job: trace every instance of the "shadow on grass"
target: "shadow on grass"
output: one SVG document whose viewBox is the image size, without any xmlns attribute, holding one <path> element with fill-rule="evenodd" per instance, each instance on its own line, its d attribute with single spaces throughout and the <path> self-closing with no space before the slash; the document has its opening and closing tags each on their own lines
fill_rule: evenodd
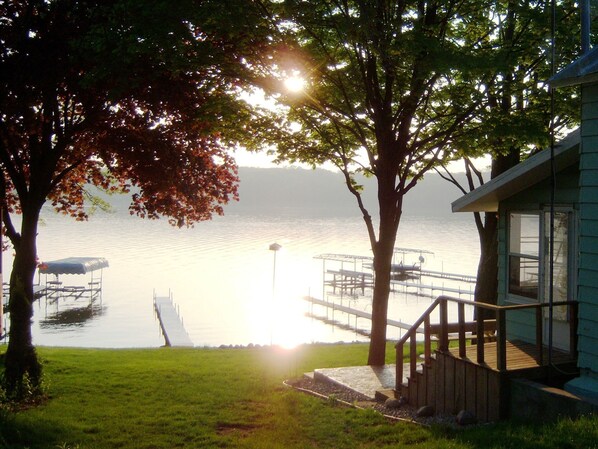
<svg viewBox="0 0 598 449">
<path fill-rule="evenodd" d="M 40 448 L 61 447 L 60 445 L 68 440 L 68 431 L 48 422 L 39 420 L 33 421 L 29 419 L 24 415 L 18 412 L 16 413 L 5 411 L 0 411 L 0 449 L 17 448 Z"/>
<path fill-rule="evenodd" d="M 459 447 L 497 449 L 598 449 L 598 417 L 583 416 L 576 419 L 563 418 L 555 422 L 539 423 L 531 423 L 511 421 L 460 429 L 452 429 L 444 427 L 435 427 L 431 430 L 437 439 L 448 439 L 459 443 Z"/>
</svg>

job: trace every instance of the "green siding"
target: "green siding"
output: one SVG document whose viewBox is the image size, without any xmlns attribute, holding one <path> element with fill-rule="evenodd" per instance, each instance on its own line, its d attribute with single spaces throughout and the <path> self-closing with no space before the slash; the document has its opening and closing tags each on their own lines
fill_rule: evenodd
<svg viewBox="0 0 598 449">
<path fill-rule="evenodd" d="M 587 84 L 583 86 L 582 95 L 582 102 L 584 105 L 589 103 L 596 102 L 598 98 L 598 84 Z"/>
<path fill-rule="evenodd" d="M 580 203 L 590 203 L 594 202 L 597 197 L 598 199 L 598 187 L 594 186 L 584 186 L 584 187 L 583 191 L 580 191 L 579 195 L 579 199 Z M 584 159 L 581 160 L 585 160 L 585 157 Z"/>
<path fill-rule="evenodd" d="M 507 338 L 512 341 L 515 340 L 519 340 L 531 342 L 535 342 L 535 312 L 528 310 L 522 311 L 512 311 L 507 313 Z"/>
<path fill-rule="evenodd" d="M 594 187 L 598 186 L 598 169 L 582 169 L 580 176 L 580 185 L 587 187 Z M 584 161 L 587 158 L 583 158 Z"/>
<path fill-rule="evenodd" d="M 582 124 L 581 134 L 582 138 L 589 136 L 597 136 L 598 134 L 598 119 L 591 119 L 589 120 L 585 120 Z"/>
<path fill-rule="evenodd" d="M 580 235 L 579 240 L 579 245 L 580 251 L 589 254 L 594 253 L 594 254 L 598 253 L 598 237 L 595 237 L 587 235 Z M 592 284 L 598 286 L 598 280 L 596 278 Z M 580 268 L 593 268 L 591 267 L 582 267 L 580 264 Z"/>
<path fill-rule="evenodd" d="M 581 303 L 579 309 L 579 314 L 584 317 L 584 321 L 588 321 L 587 326 L 584 322 L 584 325 L 578 328 L 583 329 L 586 335 L 592 335 L 596 338 L 598 338 L 598 304 Z"/>
<path fill-rule="evenodd" d="M 598 366 L 598 356 L 596 353 L 589 351 L 580 351 L 579 353 L 578 366 L 583 369 L 588 369 L 596 372 L 595 367 Z M 590 336 L 580 336 L 580 340 L 583 338 L 587 345 L 591 347 L 598 347 L 598 338 Z"/>
<path fill-rule="evenodd" d="M 593 281 L 598 275 L 598 267 L 590 268 L 592 267 L 580 267 L 578 270 L 578 290 L 582 290 L 582 288 L 588 288 L 593 289 L 598 288 Z M 577 297 L 580 301 L 586 297 Z"/>
<path fill-rule="evenodd" d="M 592 238 L 598 235 L 598 220 L 593 220 L 588 218 L 588 214 L 586 212 L 584 215 L 582 204 L 580 204 L 580 222 L 579 227 L 580 237 L 584 239 L 587 238 Z"/>
<path fill-rule="evenodd" d="M 578 247 L 583 248 L 584 253 L 585 252 L 589 252 L 598 253 L 598 236 L 591 236 L 585 235 L 584 237 L 579 240 L 580 246 Z"/>
<path fill-rule="evenodd" d="M 595 287 L 581 286 L 579 288 L 579 294 L 581 295 L 588 296 L 594 296 L 598 297 L 598 288 Z M 598 328 L 597 331 L 598 333 Z"/>
<path fill-rule="evenodd" d="M 505 200 L 501 203 L 501 207 L 505 209 L 525 211 L 533 211 L 549 204 L 551 199 L 550 194 L 550 180 L 545 180 Z M 579 197 L 578 192 L 579 185 L 578 170 L 577 166 L 571 166 L 557 174 L 556 180 L 557 190 L 555 194 L 555 200 L 556 204 L 572 205 L 578 202 Z"/>
<path fill-rule="evenodd" d="M 585 156 L 583 161 L 580 165 L 581 170 L 590 169 L 598 169 L 598 153 L 592 153 Z M 593 146 L 598 146 L 598 137 L 587 137 L 585 140 L 587 145 L 589 144 Z"/>
<path fill-rule="evenodd" d="M 598 118 L 598 102 L 594 101 L 590 101 L 592 102 L 585 103 L 583 108 L 582 109 L 582 120 L 590 120 Z"/>
<path fill-rule="evenodd" d="M 598 254 L 590 252 L 586 252 L 582 251 L 580 253 L 579 261 L 579 265 L 585 267 L 589 266 L 598 268 Z"/>
<path fill-rule="evenodd" d="M 598 169 L 596 165 L 598 160 L 598 121 L 596 117 L 598 98 L 598 84 L 582 85 L 582 113 L 580 167 L 579 187 L 580 191 L 580 230 L 579 245 L 580 251 L 578 285 L 579 315 L 578 331 L 579 337 L 579 367 L 589 369 L 594 372 L 598 372 L 598 297 L 595 293 L 598 289 L 598 250 L 595 239 L 598 235 Z"/>
</svg>

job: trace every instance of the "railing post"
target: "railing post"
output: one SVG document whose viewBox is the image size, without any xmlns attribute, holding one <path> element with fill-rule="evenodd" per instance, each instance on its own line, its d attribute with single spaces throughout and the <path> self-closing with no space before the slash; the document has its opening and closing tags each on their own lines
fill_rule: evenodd
<svg viewBox="0 0 598 449">
<path fill-rule="evenodd" d="M 424 356 L 425 364 L 428 365 L 430 364 L 431 354 L 431 349 L 430 326 L 430 318 L 428 314 L 424 320 Z"/>
<path fill-rule="evenodd" d="M 415 332 L 411 334 L 410 341 L 410 377 L 413 378 L 415 377 L 417 367 L 416 366 L 417 357 L 416 338 L 416 334 Z"/>
<path fill-rule="evenodd" d="M 440 326 L 439 347 L 439 351 L 444 352 L 448 352 L 448 305 L 447 300 L 441 296 L 439 305 L 440 309 L 439 311 L 440 315 Z"/>
<path fill-rule="evenodd" d="M 485 362 L 484 333 L 484 321 L 485 311 L 481 307 L 477 307 L 475 315 L 476 319 L 476 356 L 478 364 L 482 364 Z"/>
<path fill-rule="evenodd" d="M 459 358 L 465 358 L 466 354 L 465 333 L 465 304 L 460 302 L 458 304 L 458 330 L 459 352 Z"/>
<path fill-rule="evenodd" d="M 504 308 L 499 308 L 497 312 L 497 368 L 499 372 L 503 372 L 507 369 L 506 346 L 506 312 Z"/>
<path fill-rule="evenodd" d="M 543 364 L 543 307 L 537 307 L 535 315 L 536 323 L 536 349 L 538 354 L 537 357 L 537 361 L 540 366 L 544 365 Z"/>
<path fill-rule="evenodd" d="M 400 395 L 402 385 L 403 371 L 403 355 L 404 347 L 403 343 L 400 342 L 395 345 L 396 351 L 396 362 L 395 385 L 395 392 L 398 392 Z"/>
</svg>

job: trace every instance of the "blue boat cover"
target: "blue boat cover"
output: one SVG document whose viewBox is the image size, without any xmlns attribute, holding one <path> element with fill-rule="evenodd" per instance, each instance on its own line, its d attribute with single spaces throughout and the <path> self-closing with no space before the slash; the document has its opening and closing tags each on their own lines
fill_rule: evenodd
<svg viewBox="0 0 598 449">
<path fill-rule="evenodd" d="M 39 265 L 39 273 L 58 275 L 63 274 L 85 274 L 96 270 L 105 268 L 109 266 L 108 262 L 105 258 L 91 257 L 71 257 L 63 259 L 48 262 L 44 262 Z"/>
</svg>

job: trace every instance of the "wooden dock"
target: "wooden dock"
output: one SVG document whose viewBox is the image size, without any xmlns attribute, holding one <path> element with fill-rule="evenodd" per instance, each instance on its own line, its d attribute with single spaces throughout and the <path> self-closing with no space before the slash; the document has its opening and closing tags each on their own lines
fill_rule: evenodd
<svg viewBox="0 0 598 449">
<path fill-rule="evenodd" d="M 326 301 L 316 298 L 309 296 L 307 296 L 303 299 L 309 302 L 309 303 L 333 309 L 333 311 L 340 311 L 352 316 L 372 320 L 372 314 L 364 311 L 346 306 L 341 305 L 333 302 Z M 400 329 L 407 330 L 411 328 L 411 324 L 389 319 L 387 321 L 387 326 L 395 327 Z"/>
<path fill-rule="evenodd" d="M 472 297 L 475 289 L 471 286 L 476 284 L 476 278 L 472 276 L 434 271 L 425 271 L 408 267 L 393 268 L 391 283 L 393 289 L 398 286 L 403 288 L 407 292 L 423 296 L 434 297 L 435 292 L 455 294 L 461 296 L 463 295 Z M 324 279 L 324 286 L 332 287 L 334 295 L 338 291 L 347 293 L 354 296 L 360 290 L 362 295 L 365 293 L 366 288 L 373 288 L 374 282 L 374 276 L 372 272 L 342 269 L 327 269 L 324 274 L 330 277 Z M 464 288 L 459 285 L 451 287 L 440 284 L 426 283 L 422 282 L 422 278 L 437 278 L 461 283 L 470 284 L 469 287 Z"/>
<path fill-rule="evenodd" d="M 172 297 L 159 297 L 154 295 L 154 306 L 165 340 L 166 346 L 177 347 L 193 347 L 194 345 L 185 329 L 182 321 L 177 311 L 173 302 Z"/>
</svg>

